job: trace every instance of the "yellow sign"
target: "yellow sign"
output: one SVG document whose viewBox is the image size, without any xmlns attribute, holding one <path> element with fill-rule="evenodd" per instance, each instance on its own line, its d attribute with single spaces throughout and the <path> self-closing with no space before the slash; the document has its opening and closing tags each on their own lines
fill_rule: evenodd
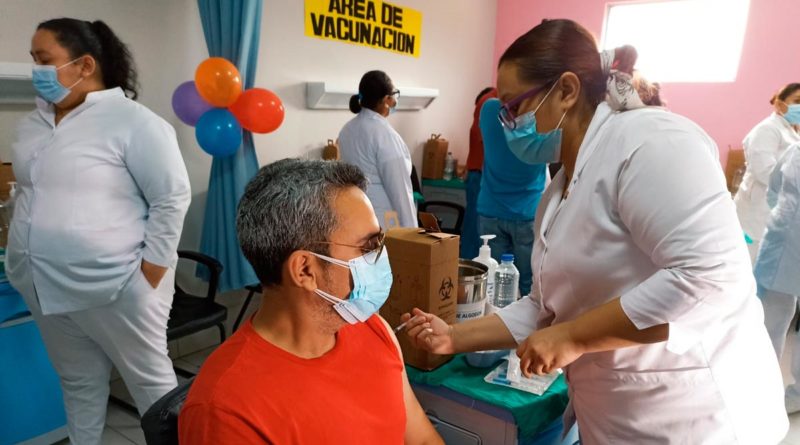
<svg viewBox="0 0 800 445">
<path fill-rule="evenodd" d="M 419 11 L 378 0 L 305 0 L 305 35 L 314 37 L 345 42 L 387 50 L 397 53 L 419 57 L 420 51 L 422 15 Z"/>
</svg>

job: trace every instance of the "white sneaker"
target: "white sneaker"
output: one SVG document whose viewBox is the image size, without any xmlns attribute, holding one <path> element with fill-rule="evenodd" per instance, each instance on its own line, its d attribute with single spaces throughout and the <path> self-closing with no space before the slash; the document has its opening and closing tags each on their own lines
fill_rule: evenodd
<svg viewBox="0 0 800 445">
<path fill-rule="evenodd" d="M 791 414 L 795 413 L 800 412 L 800 399 L 795 397 L 785 396 L 785 406 L 787 414 Z"/>
</svg>

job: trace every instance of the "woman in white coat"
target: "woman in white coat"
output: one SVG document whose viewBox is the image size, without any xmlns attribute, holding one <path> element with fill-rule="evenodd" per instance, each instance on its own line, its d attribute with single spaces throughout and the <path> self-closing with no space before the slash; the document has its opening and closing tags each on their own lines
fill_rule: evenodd
<svg viewBox="0 0 800 445">
<path fill-rule="evenodd" d="M 767 200 L 771 210 L 764 235 L 755 264 L 754 271 L 765 313 L 765 322 L 778 358 L 782 355 L 788 329 L 797 309 L 798 293 L 800 293 L 800 258 L 800 143 L 789 147 L 780 158 L 770 178 Z M 786 388 L 785 401 L 787 412 L 792 413 L 800 411 L 800 342 L 795 342 L 791 370 L 795 383 Z"/>
<path fill-rule="evenodd" d="M 748 133 L 743 142 L 746 164 L 746 171 L 735 197 L 738 216 L 744 230 L 754 242 L 748 246 L 752 262 L 756 258 L 769 214 L 769 209 L 766 198 L 769 178 L 776 164 L 777 160 L 789 145 L 800 141 L 800 136 L 793 125 L 800 125 L 800 83 L 792 83 L 787 85 L 771 98 L 770 102 L 774 110 L 772 114 L 757 125 Z"/>
<path fill-rule="evenodd" d="M 776 444 L 784 437 L 789 425 L 783 406 L 780 370 L 769 343 L 744 241 L 718 161 L 715 143 L 693 122 L 660 108 L 644 107 L 630 81 L 636 51 L 627 47 L 599 55 L 592 34 L 571 20 L 546 20 L 515 41 L 500 58 L 497 89 L 506 109 L 500 111 L 510 148 L 526 163 L 562 161 L 563 167 L 546 190 L 537 211 L 533 260 L 534 284 L 532 295 L 504 308 L 497 314 L 450 326 L 438 318 L 415 309 L 407 333 L 417 346 L 439 353 L 516 347 L 524 375 L 551 373 L 563 367 L 569 384 L 571 404 L 564 416 L 568 426 L 576 417 L 584 445 L 620 443 Z M 756 375 L 758 388 L 747 387 Z"/>
<path fill-rule="evenodd" d="M 400 94 L 386 73 L 377 70 L 364 73 L 359 84 L 359 94 L 351 96 L 349 107 L 351 111 L 358 114 L 341 129 L 338 139 L 342 161 L 361 167 L 369 182 L 366 192 L 373 206 L 382 227 L 386 228 L 385 214 L 389 211 L 397 211 L 400 227 L 417 227 L 417 213 L 413 198 L 411 179 L 411 169 L 412 165 L 409 150 L 401 137 L 388 122 L 387 118 L 395 109 Z"/>
<path fill-rule="evenodd" d="M 32 38 L 33 84 L 39 96 L 36 109 L 21 120 L 13 150 L 13 166 L 18 186 L 7 248 L 7 274 L 12 285 L 22 294 L 38 326 L 51 361 L 61 380 L 71 444 L 100 445 L 104 427 L 112 365 L 119 371 L 141 414 L 178 383 L 168 354 L 166 332 L 174 290 L 174 269 L 177 259 L 176 250 L 191 197 L 188 177 L 172 126 L 136 101 L 136 73 L 129 51 L 104 22 L 62 18 L 42 22 Z"/>
</svg>

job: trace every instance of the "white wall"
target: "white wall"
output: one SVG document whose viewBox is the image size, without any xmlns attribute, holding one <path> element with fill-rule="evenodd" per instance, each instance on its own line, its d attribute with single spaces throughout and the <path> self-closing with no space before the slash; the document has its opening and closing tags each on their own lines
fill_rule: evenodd
<svg viewBox="0 0 800 445">
<path fill-rule="evenodd" d="M 390 121 L 405 140 L 416 164 L 420 167 L 422 145 L 431 133 L 441 133 L 451 141 L 451 149 L 462 164 L 465 160 L 475 95 L 492 81 L 496 0 L 395 0 L 397 4 L 420 10 L 423 16 L 420 58 L 414 58 L 374 49 L 304 36 L 304 2 L 300 0 L 265 0 L 256 86 L 274 90 L 282 99 L 287 112 L 282 128 L 269 135 L 257 135 L 255 139 L 259 161 L 262 165 L 285 157 L 318 156 L 327 139 L 336 137 L 341 127 L 354 116 L 348 111 L 305 110 L 305 81 L 351 82 L 355 89 L 362 74 L 372 68 L 387 71 L 396 85 L 438 88 L 441 94 L 427 109 L 417 112 L 400 112 L 390 117 Z M 196 144 L 193 129 L 181 123 L 171 111 L 171 93 L 183 81 L 192 79 L 196 65 L 208 56 L 195 0 L 0 0 L 0 61 L 29 62 L 30 39 L 38 23 L 49 18 L 65 16 L 89 20 L 102 19 L 129 45 L 138 67 L 141 85 L 139 101 L 152 109 L 175 126 L 192 185 L 193 201 L 188 214 L 181 243 L 182 248 L 196 249 L 199 244 L 211 160 Z M 25 107 L 0 105 L 0 160 L 9 160 L 14 123 L 27 112 Z M 240 300 L 237 295 L 221 298 L 227 305 Z M 233 318 L 239 309 L 231 306 Z"/>
<path fill-rule="evenodd" d="M 349 111 L 305 110 L 304 82 L 318 80 L 349 82 L 356 87 L 362 73 L 372 69 L 383 69 L 397 85 L 439 88 L 440 96 L 425 111 L 401 112 L 390 117 L 390 121 L 407 142 L 416 165 L 420 165 L 422 144 L 432 132 L 441 133 L 451 141 L 451 149 L 460 162 L 465 163 L 474 97 L 491 82 L 496 8 L 496 0 L 396 0 L 398 4 L 420 10 L 423 14 L 421 57 L 415 58 L 360 46 L 305 37 L 303 27 L 303 0 L 265 0 L 256 85 L 273 90 L 281 97 L 286 108 L 286 118 L 281 128 L 269 135 L 257 135 L 255 140 L 260 164 L 291 156 L 318 156 L 327 139 L 336 137 L 341 126 L 353 116 Z M 64 16 L 106 21 L 131 48 L 139 70 L 141 86 L 140 101 L 175 125 L 191 179 L 194 199 L 187 221 L 182 245 L 191 248 L 199 244 L 210 158 L 199 149 L 194 139 L 193 129 L 181 123 L 172 113 L 170 103 L 172 91 L 181 82 L 192 78 L 195 67 L 207 54 L 195 0 L 1 0 L 0 5 L 0 61 L 29 62 L 30 39 L 37 23 L 49 18 Z M 25 107 L 0 107 L 0 160 L 8 160 L 14 124 L 25 112 Z"/>
<path fill-rule="evenodd" d="M 356 88 L 362 74 L 372 69 L 381 69 L 391 77 L 395 85 L 439 88 L 440 96 L 426 109 L 419 112 L 402 112 L 390 117 L 390 121 L 403 137 L 412 152 L 412 158 L 419 167 L 421 160 L 421 145 L 433 132 L 441 133 L 450 140 L 452 150 L 461 163 L 465 162 L 468 146 L 468 131 L 471 121 L 475 97 L 482 88 L 489 85 L 492 79 L 493 36 L 495 28 L 496 0 L 396 0 L 397 4 L 420 10 L 423 16 L 421 47 L 421 57 L 415 58 L 355 45 L 306 37 L 302 25 L 303 1 L 265 1 L 257 84 L 274 90 L 282 98 L 287 109 L 286 121 L 275 134 L 255 138 L 261 163 L 277 159 L 288 154 L 299 155 L 322 147 L 326 139 L 336 137 L 342 125 L 353 116 L 349 111 L 305 110 L 304 81 L 322 80 L 350 83 Z"/>
</svg>

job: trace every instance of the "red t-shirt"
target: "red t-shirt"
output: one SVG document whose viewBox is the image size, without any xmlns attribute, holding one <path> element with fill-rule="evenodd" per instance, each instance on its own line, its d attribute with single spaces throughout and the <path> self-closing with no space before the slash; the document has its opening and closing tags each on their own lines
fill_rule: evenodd
<svg viewBox="0 0 800 445">
<path fill-rule="evenodd" d="M 469 142 L 469 151 L 466 166 L 468 170 L 482 170 L 484 158 L 484 150 L 482 136 L 479 125 L 480 111 L 483 105 L 488 99 L 497 97 L 497 91 L 494 89 L 481 96 L 474 110 L 473 117 L 473 122 L 470 129 Z"/>
<path fill-rule="evenodd" d="M 373 315 L 367 322 L 346 326 L 338 332 L 335 348 L 317 359 L 303 359 L 277 347 L 259 336 L 248 321 L 207 359 L 191 388 L 179 418 L 179 438 L 182 445 L 207 444 L 316 444 L 337 443 L 360 444 L 403 444 L 406 422 L 402 377 L 403 365 L 396 347 L 382 321 Z"/>
</svg>

